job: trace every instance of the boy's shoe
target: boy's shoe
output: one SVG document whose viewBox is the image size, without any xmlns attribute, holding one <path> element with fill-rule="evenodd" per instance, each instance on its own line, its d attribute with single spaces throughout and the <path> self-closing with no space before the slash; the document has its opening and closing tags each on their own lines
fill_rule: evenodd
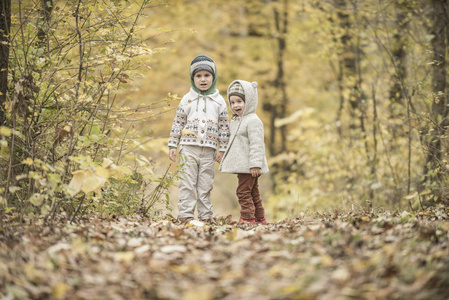
<svg viewBox="0 0 449 300">
<path fill-rule="evenodd" d="M 258 224 L 267 225 L 267 223 L 265 217 L 264 217 L 260 219 L 257 219 L 256 217 L 256 223 Z"/>
<path fill-rule="evenodd" d="M 179 222 L 182 224 L 186 224 L 195 219 L 191 217 L 187 217 L 185 218 L 178 218 Z"/>
<path fill-rule="evenodd" d="M 210 219 L 205 219 L 200 221 L 202 222 L 206 225 L 217 225 L 216 219 L 211 217 Z"/>
<path fill-rule="evenodd" d="M 241 217 L 240 216 L 239 223 L 240 224 L 248 224 L 248 223 L 252 225 L 255 225 L 255 219 L 244 219 Z"/>
</svg>

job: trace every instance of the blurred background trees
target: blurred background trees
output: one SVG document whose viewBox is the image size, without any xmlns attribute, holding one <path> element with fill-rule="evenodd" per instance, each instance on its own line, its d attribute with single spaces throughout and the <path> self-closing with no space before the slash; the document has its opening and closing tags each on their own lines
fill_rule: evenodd
<svg viewBox="0 0 449 300">
<path fill-rule="evenodd" d="M 165 2 L 119 1 L 47 1 L 44 6 L 25 0 L 13 5 L 11 32 L 6 43 L 10 46 L 7 88 L 1 91 L 6 97 L 2 110 L 6 117 L 5 125 L 15 133 L 2 135 L 2 188 L 5 201 L 26 204 L 36 194 L 34 181 L 47 178 L 39 164 L 22 164 L 29 157 L 34 163 L 37 158 L 52 168 L 61 167 L 56 186 L 61 186 L 60 194 L 67 194 L 62 187 L 73 179 L 72 171 L 89 169 L 80 163 L 90 156 L 89 165 L 102 166 L 102 159 L 108 157 L 116 166 L 128 169 L 125 177 L 118 179 L 110 172 L 106 177 L 111 179 L 102 187 L 103 195 L 93 202 L 80 191 L 76 205 L 69 205 L 72 212 L 88 203 L 108 206 L 111 212 L 131 201 L 118 194 L 126 190 L 137 199 L 147 199 L 144 191 L 153 191 L 170 164 L 167 156 L 166 141 L 178 101 L 189 89 L 188 67 L 193 57 L 200 54 L 210 55 L 218 65 L 218 88 L 224 97 L 228 84 L 236 78 L 259 82 L 259 114 L 264 122 L 270 173 L 262 178 L 264 201 L 271 218 L 295 217 L 299 211 L 323 209 L 380 208 L 415 209 L 447 201 L 447 108 L 448 2 L 432 0 L 391 1 L 329 0 L 322 1 L 304 0 L 169 1 Z M 235 176 L 218 173 L 214 192 L 214 204 L 219 215 L 236 211 Z M 21 89 L 29 91 L 23 110 L 10 110 Z M 165 201 L 176 203 L 176 187 L 168 188 Z M 37 167 L 40 173 L 37 179 L 30 179 L 29 172 L 36 172 Z M 11 193 L 9 186 L 17 186 L 23 194 Z M 56 208 L 46 195 L 48 211 Z M 16 180 L 19 174 L 27 174 L 26 179 Z M 176 173 L 176 165 L 169 169 Z"/>
</svg>

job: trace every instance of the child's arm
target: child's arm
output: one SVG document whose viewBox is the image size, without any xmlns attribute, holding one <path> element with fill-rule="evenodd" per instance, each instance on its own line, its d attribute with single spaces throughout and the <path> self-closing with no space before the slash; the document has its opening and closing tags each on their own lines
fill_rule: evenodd
<svg viewBox="0 0 449 300">
<path fill-rule="evenodd" d="M 176 158 L 176 154 L 177 150 L 176 148 L 170 148 L 169 151 L 169 156 L 172 161 L 175 162 Z"/>
<path fill-rule="evenodd" d="M 251 119 L 251 125 L 247 127 L 247 131 L 249 142 L 249 166 L 253 175 L 252 168 L 262 168 L 263 166 L 265 154 L 264 151 L 264 133 L 263 124 L 259 118 Z"/>
<path fill-rule="evenodd" d="M 169 158 L 173 161 L 177 160 L 176 159 L 176 153 L 177 149 L 182 133 L 182 131 L 187 121 L 187 115 L 182 106 L 182 99 L 181 102 L 178 107 L 177 110 L 175 118 L 174 118 L 170 133 L 169 142 L 168 141 L 169 153 Z"/>
<path fill-rule="evenodd" d="M 252 177 L 259 177 L 261 174 L 261 168 L 255 167 L 254 167 L 250 169 L 252 170 L 251 171 Z"/>
<path fill-rule="evenodd" d="M 229 125 L 228 112 L 225 104 L 225 107 L 221 113 L 220 113 L 218 121 L 218 130 L 219 152 L 224 154 L 224 152 L 226 149 L 229 141 L 230 135 Z M 223 155 L 219 158 L 221 159 Z M 217 156 L 218 157 L 219 153 Z"/>
<path fill-rule="evenodd" d="M 168 146 L 172 149 L 172 147 L 177 148 L 180 139 L 182 134 L 182 131 L 187 121 L 187 115 L 183 108 L 181 104 L 178 107 L 175 117 L 172 124 Z"/>
<path fill-rule="evenodd" d="M 224 151 L 220 151 L 215 157 L 215 161 L 219 163 L 221 163 L 221 161 L 223 157 L 224 153 Z"/>
</svg>

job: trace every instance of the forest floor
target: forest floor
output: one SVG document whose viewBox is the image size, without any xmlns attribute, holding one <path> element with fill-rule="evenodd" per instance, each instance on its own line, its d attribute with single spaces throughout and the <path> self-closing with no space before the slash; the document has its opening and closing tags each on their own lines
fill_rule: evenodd
<svg viewBox="0 0 449 300">
<path fill-rule="evenodd" d="M 0 235 L 0 299 L 184 299 L 191 300 L 226 299 L 449 299 L 449 217 L 447 208 L 439 207 L 417 213 L 382 211 L 336 212 L 332 214 L 300 215 L 297 219 L 283 220 L 264 226 L 239 225 L 228 218 L 220 218 L 218 226 L 203 225 L 197 221 L 187 225 L 180 225 L 168 220 L 153 221 L 137 217 L 85 218 L 74 224 L 46 226 L 5 224 Z"/>
</svg>

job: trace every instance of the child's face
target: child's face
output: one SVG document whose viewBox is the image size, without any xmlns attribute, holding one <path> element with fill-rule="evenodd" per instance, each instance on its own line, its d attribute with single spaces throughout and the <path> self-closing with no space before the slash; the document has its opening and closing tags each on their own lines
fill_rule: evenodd
<svg viewBox="0 0 449 300">
<path fill-rule="evenodd" d="M 202 91 L 206 91 L 207 90 L 211 87 L 213 80 L 213 75 L 209 72 L 205 70 L 202 70 L 195 73 L 194 78 L 194 83 L 196 87 Z"/>
<path fill-rule="evenodd" d="M 237 116 L 242 116 L 245 107 L 245 103 L 244 100 L 240 97 L 235 95 L 231 95 L 233 96 L 230 96 L 230 102 L 231 108 L 235 114 L 239 115 Z"/>
</svg>

